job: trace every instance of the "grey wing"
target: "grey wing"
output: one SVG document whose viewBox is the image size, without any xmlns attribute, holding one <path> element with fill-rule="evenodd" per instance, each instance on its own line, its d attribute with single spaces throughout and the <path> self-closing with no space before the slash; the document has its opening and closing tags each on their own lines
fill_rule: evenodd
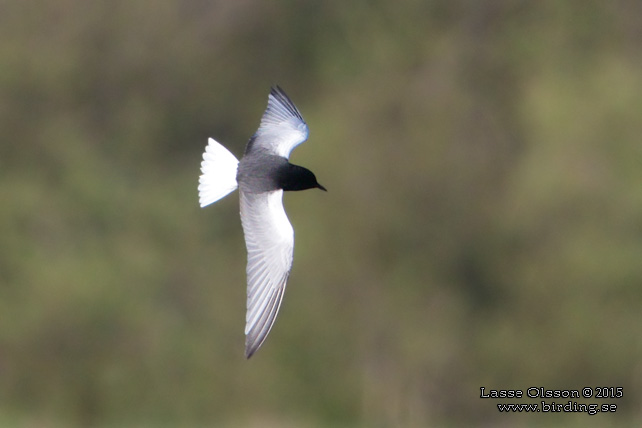
<svg viewBox="0 0 642 428">
<path fill-rule="evenodd" d="M 240 192 L 240 207 L 242 223 L 248 255 L 247 272 L 247 305 L 245 333 L 246 337 L 246 357 L 249 358 L 262 344 L 271 330 L 280 307 L 293 259 L 294 233 L 285 213 L 282 203 L 282 189 L 273 192 L 259 193 Z"/>
<path fill-rule="evenodd" d="M 257 131 L 248 144 L 246 154 L 256 148 L 261 148 L 279 156 L 288 158 L 293 148 L 302 143 L 308 138 L 309 130 L 301 114 L 293 103 L 281 88 L 277 86 L 272 88 L 268 98 L 268 105 L 262 117 L 260 125 Z"/>
</svg>

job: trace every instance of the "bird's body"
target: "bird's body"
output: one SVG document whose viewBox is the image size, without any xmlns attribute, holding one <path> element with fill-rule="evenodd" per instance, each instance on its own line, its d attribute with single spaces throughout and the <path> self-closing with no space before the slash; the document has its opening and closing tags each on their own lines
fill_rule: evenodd
<svg viewBox="0 0 642 428">
<path fill-rule="evenodd" d="M 282 197 L 284 190 L 303 190 L 313 188 L 326 189 L 317 182 L 313 173 L 305 168 L 289 163 L 288 158 L 292 149 L 307 139 L 308 128 L 299 111 L 280 88 L 276 87 L 271 90 L 268 100 L 268 105 L 257 131 L 248 143 L 243 157 L 240 162 L 226 149 L 214 140 L 210 139 L 201 164 L 202 174 L 199 181 L 199 199 L 201 208 L 220 199 L 238 187 L 240 191 L 240 211 L 248 255 L 247 274 L 246 357 L 250 357 L 261 346 L 271 329 L 279 309 L 292 265 L 294 242 L 294 232 L 283 208 Z"/>
</svg>

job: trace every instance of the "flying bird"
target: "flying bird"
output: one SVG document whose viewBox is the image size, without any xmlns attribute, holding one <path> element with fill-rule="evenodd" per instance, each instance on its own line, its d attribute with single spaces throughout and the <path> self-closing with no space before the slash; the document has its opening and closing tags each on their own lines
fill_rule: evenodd
<svg viewBox="0 0 642 428">
<path fill-rule="evenodd" d="M 294 232 L 285 212 L 282 202 L 283 191 L 304 190 L 314 188 L 326 190 L 317 180 L 314 174 L 306 168 L 289 163 L 288 159 L 292 149 L 308 139 L 309 129 L 300 112 L 282 89 L 275 85 L 270 91 L 267 108 L 263 115 L 258 129 L 248 142 L 240 163 L 233 154 L 210 137 L 203 156 L 198 189 L 200 206 L 205 207 L 239 188 L 241 219 L 248 256 L 247 267 L 247 298 L 245 356 L 249 359 L 264 342 L 274 323 L 281 304 L 293 260 Z"/>
</svg>

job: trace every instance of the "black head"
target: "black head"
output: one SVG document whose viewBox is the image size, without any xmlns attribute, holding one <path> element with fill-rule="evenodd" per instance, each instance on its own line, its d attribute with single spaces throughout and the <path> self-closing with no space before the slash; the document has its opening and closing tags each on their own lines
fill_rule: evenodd
<svg viewBox="0 0 642 428">
<path fill-rule="evenodd" d="M 310 189 L 314 188 L 318 188 L 322 190 L 327 191 L 322 185 L 318 183 L 314 173 L 303 167 L 288 163 L 287 165 L 280 169 L 278 179 L 279 183 L 279 187 L 286 191 L 293 191 Z"/>
</svg>

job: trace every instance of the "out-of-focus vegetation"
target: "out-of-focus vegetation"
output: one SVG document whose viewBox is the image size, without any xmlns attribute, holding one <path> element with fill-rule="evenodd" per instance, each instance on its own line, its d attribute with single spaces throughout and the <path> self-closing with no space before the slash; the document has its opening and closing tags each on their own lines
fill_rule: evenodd
<svg viewBox="0 0 642 428">
<path fill-rule="evenodd" d="M 55 2 L 3 1 L 0 5 L 0 421 L 1 427 L 256 426 L 638 426 L 642 421 L 642 49 L 642 3 L 635 1 L 325 1 L 103 1 L 59 0 Z M 286 194 L 287 211 L 297 233 L 294 267 L 281 314 L 265 346 L 248 362 L 243 357 L 245 253 L 235 194 L 204 210 L 198 208 L 196 188 L 202 151 L 210 135 L 239 155 L 258 124 L 271 84 L 281 84 L 300 108 L 311 129 L 310 141 L 293 151 L 292 162 L 308 166 L 330 191 Z M 617 414 L 499 414 L 496 400 L 479 399 L 480 387 L 574 389 L 598 386 L 624 387 L 624 398 L 591 402 L 618 404 Z"/>
</svg>

